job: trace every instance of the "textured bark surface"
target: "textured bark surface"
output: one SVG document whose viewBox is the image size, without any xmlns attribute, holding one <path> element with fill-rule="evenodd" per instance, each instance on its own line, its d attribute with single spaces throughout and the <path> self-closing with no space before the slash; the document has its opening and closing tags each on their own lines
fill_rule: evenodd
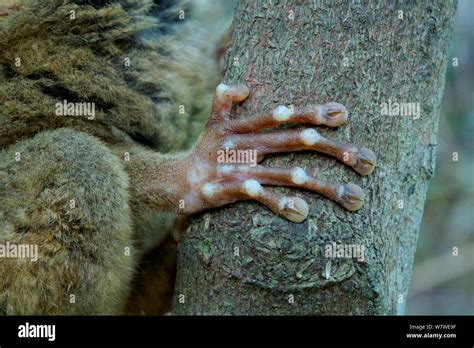
<svg viewBox="0 0 474 348">
<path fill-rule="evenodd" d="M 178 271 L 173 308 L 173 314 L 399 314 L 403 314 L 428 181 L 434 174 L 437 127 L 449 44 L 456 4 L 449 1 L 438 1 L 431 4 L 409 1 L 403 3 L 331 1 L 242 1 L 237 6 L 223 82 L 230 84 L 244 80 L 251 86 L 251 98 L 236 109 L 235 117 L 249 117 L 272 109 L 280 104 L 304 105 L 334 101 L 343 103 L 349 110 L 349 121 L 338 129 L 318 128 L 322 134 L 342 142 L 349 142 L 371 148 L 379 159 L 375 171 L 367 177 L 361 177 L 336 160 L 320 154 L 308 152 L 271 156 L 264 163 L 285 167 L 300 166 L 320 179 L 359 184 L 366 191 L 366 202 L 360 211 L 349 212 L 332 202 L 310 192 L 281 188 L 276 190 L 295 194 L 306 199 L 310 207 L 309 219 L 300 224 L 291 223 L 273 214 L 263 206 L 253 202 L 239 203 L 195 217 L 179 247 Z M 333 242 L 340 244 L 359 244 L 365 247 L 365 260 L 324 257 L 324 247 Z M 382 115 L 381 103 L 420 103 L 420 118 Z"/>
</svg>

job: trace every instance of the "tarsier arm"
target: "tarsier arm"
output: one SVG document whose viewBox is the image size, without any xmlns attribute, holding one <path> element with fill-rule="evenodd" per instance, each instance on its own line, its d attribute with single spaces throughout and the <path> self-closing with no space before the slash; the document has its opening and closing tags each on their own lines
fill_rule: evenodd
<svg viewBox="0 0 474 348">
<path fill-rule="evenodd" d="M 324 137 L 311 127 L 259 132 L 286 123 L 300 123 L 336 127 L 342 125 L 347 119 L 347 110 L 342 104 L 330 103 L 309 107 L 290 109 L 284 106 L 279 106 L 270 113 L 246 120 L 230 120 L 229 115 L 233 104 L 243 101 L 247 98 L 250 89 L 245 85 L 229 86 L 221 84 L 217 87 L 213 102 L 211 117 L 195 146 L 187 152 L 170 157 L 154 153 L 137 153 L 139 161 L 131 161 L 128 167 L 131 180 L 131 188 L 136 200 L 146 201 L 156 208 L 169 209 L 184 214 L 190 214 L 242 200 L 253 199 L 265 205 L 275 213 L 294 222 L 302 222 L 308 216 L 308 207 L 305 201 L 297 197 L 286 197 L 261 185 L 286 186 L 302 188 L 313 191 L 338 203 L 345 208 L 352 211 L 360 208 L 364 199 L 364 194 L 361 188 L 354 184 L 338 184 L 322 181 L 307 174 L 304 169 L 298 167 L 290 169 L 269 167 L 250 163 L 223 163 L 218 158 L 223 151 L 236 150 L 244 150 L 255 151 L 260 162 L 265 154 L 306 150 L 312 150 L 331 155 L 351 167 L 359 174 L 366 175 L 373 171 L 376 161 L 374 153 L 369 149 L 338 143 Z"/>
</svg>

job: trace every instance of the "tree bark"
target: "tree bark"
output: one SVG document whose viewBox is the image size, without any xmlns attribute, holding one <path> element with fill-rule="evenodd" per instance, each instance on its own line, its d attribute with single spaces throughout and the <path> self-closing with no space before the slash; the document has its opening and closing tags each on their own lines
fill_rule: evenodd
<svg viewBox="0 0 474 348">
<path fill-rule="evenodd" d="M 364 206 L 358 212 L 348 212 L 333 202 L 307 191 L 277 188 L 281 192 L 300 196 L 309 203 L 309 219 L 299 224 L 289 222 L 273 214 L 266 208 L 254 202 L 239 203 L 195 217 L 179 246 L 178 269 L 172 313 L 177 314 L 221 314 L 292 315 L 325 314 L 403 314 L 426 192 L 435 167 L 437 125 L 447 63 L 447 51 L 451 35 L 456 4 L 450 1 L 421 2 L 339 1 L 241 1 L 235 12 L 231 43 L 227 53 L 223 82 L 230 84 L 245 80 L 251 88 L 251 98 L 236 108 L 235 117 L 249 117 L 268 111 L 281 104 L 298 106 L 335 101 L 343 103 L 349 111 L 349 121 L 339 129 L 318 128 L 323 135 L 342 142 L 349 142 L 372 149 L 378 157 L 377 167 L 371 175 L 362 177 L 334 159 L 314 152 L 277 155 L 265 159 L 265 164 L 290 168 L 298 165 L 322 180 L 359 184 L 367 194 Z M 328 257 L 325 248 L 332 243 L 364 246 L 364 259 Z M 420 103 L 420 116 L 384 116 L 383 103 Z"/>
</svg>

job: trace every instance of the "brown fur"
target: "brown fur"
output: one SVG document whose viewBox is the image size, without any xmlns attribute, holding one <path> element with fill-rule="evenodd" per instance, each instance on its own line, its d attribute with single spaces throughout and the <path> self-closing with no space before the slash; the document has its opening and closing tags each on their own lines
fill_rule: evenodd
<svg viewBox="0 0 474 348">
<path fill-rule="evenodd" d="M 1 6 L 0 23 L 0 243 L 37 244 L 39 251 L 39 261 L 0 258 L 0 312 L 7 314 L 107 314 L 130 313 L 158 314 L 167 308 L 159 299 L 169 300 L 173 271 L 175 244 L 167 237 L 176 215 L 158 211 L 161 202 L 151 202 L 138 183 L 144 180 L 142 166 L 148 166 L 151 160 L 161 164 L 172 158 L 162 153 L 182 150 L 192 144 L 209 114 L 211 91 L 216 82 L 213 48 L 195 22 L 187 20 L 169 33 L 148 35 L 164 24 L 148 14 L 152 8 L 152 1 L 124 0 L 99 8 L 61 0 L 17 1 L 13 7 Z M 95 119 L 55 115 L 55 104 L 65 99 L 69 102 L 94 102 L 96 107 Z M 188 5 L 179 4 L 168 11 L 171 16 Z M 150 251 L 165 240 L 168 247 Z M 124 162 L 125 151 L 131 154 L 131 162 Z M 130 67 L 124 66 L 124 58 L 130 58 Z M 71 11 L 76 15 L 70 20 Z"/>
<path fill-rule="evenodd" d="M 123 1 L 136 5 L 133 10 L 125 11 L 119 3 L 99 9 L 56 0 L 24 3 L 22 11 L 13 11 L 2 23 L 0 30 L 0 66 L 2 70 L 0 77 L 0 94 L 3 107 L 0 139 L 2 147 L 27 138 L 47 129 L 69 127 L 90 133 L 108 142 L 123 142 L 124 132 L 133 139 L 159 149 L 164 152 L 180 150 L 192 144 L 209 112 L 210 86 L 215 84 L 211 57 L 207 58 L 205 42 L 191 23 L 184 23 L 178 34 L 163 36 L 158 35 L 147 41 L 137 39 L 138 35 L 157 26 L 157 21 L 142 14 L 150 11 L 151 1 Z M 96 117 L 93 123 L 84 118 L 56 116 L 54 104 L 65 99 L 72 101 L 87 101 L 96 103 Z M 130 67 L 124 66 L 124 58 L 130 58 Z M 184 105 L 184 114 L 179 114 L 179 105 Z M 75 12 L 75 19 L 70 19 L 71 10 Z M 15 66 L 16 58 L 20 58 L 20 66 Z"/>
</svg>

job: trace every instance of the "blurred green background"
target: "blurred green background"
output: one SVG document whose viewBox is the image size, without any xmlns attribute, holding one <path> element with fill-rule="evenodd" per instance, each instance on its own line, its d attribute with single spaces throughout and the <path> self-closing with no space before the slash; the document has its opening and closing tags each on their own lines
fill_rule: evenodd
<svg viewBox="0 0 474 348">
<path fill-rule="evenodd" d="M 419 239 L 406 309 L 406 314 L 474 314 L 474 93 L 474 0 L 460 0 L 456 14 L 455 29 L 451 46 L 439 126 L 437 164 L 436 173 L 430 184 Z M 453 58 L 457 58 L 459 66 L 453 66 Z M 453 161 L 454 153 L 458 153 L 458 161 Z"/>
</svg>

